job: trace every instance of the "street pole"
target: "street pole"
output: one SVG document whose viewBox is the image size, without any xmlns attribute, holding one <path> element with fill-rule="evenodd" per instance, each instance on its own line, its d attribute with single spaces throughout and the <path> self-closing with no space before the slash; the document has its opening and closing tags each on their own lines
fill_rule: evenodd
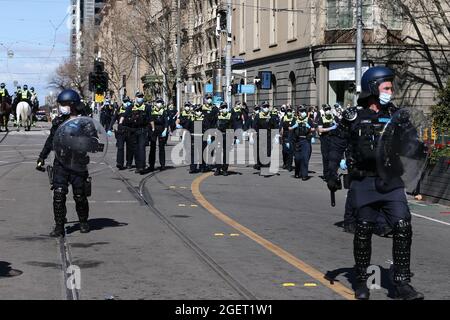
<svg viewBox="0 0 450 320">
<path fill-rule="evenodd" d="M 358 97 L 361 90 L 362 56 L 362 33 L 363 29 L 362 20 L 362 0 L 356 0 L 357 12 L 357 22 L 356 45 L 356 52 L 355 75 L 355 89 L 356 91 L 354 97 L 354 106 L 356 106 Z"/>
<path fill-rule="evenodd" d="M 178 0 L 177 7 L 177 87 L 177 94 L 176 92 L 177 98 L 177 111 L 180 112 L 181 108 L 181 12 L 180 14 L 181 8 L 181 0 Z"/>
<path fill-rule="evenodd" d="M 232 68 L 232 59 L 231 55 L 232 55 L 231 49 L 232 43 L 232 4 L 231 0 L 227 0 L 227 34 L 226 57 L 226 100 L 229 110 L 232 106 L 231 86 Z"/>
<path fill-rule="evenodd" d="M 135 93 L 139 90 L 138 81 L 138 72 L 139 74 L 138 65 L 138 57 L 137 48 L 135 48 Z"/>
</svg>

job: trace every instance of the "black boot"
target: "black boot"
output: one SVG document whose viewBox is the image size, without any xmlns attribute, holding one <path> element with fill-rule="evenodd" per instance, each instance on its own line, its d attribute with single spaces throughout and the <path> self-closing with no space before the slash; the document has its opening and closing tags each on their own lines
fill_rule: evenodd
<svg viewBox="0 0 450 320">
<path fill-rule="evenodd" d="M 365 221 L 360 221 L 362 222 L 357 222 L 355 231 L 354 242 L 355 276 L 356 276 L 355 294 L 355 298 L 365 300 L 369 299 L 370 293 L 366 283 L 368 278 L 367 269 L 370 265 L 371 253 L 371 239 L 374 227 L 373 223 Z"/>
<path fill-rule="evenodd" d="M 395 290 L 394 297 L 395 299 L 404 300 L 420 300 L 424 299 L 424 295 L 421 293 L 415 290 L 409 283 L 410 282 L 401 281 L 399 282 L 394 282 L 394 286 Z"/>
<path fill-rule="evenodd" d="M 76 209 L 78 216 L 80 224 L 80 232 L 83 233 L 87 233 L 91 230 L 90 229 L 88 222 L 89 210 L 89 204 L 86 196 L 82 195 L 74 195 L 75 205 L 76 203 Z"/>
<path fill-rule="evenodd" d="M 227 170 L 223 170 L 222 175 L 224 176 L 228 176 L 229 174 Z"/>
<path fill-rule="evenodd" d="M 366 281 L 357 281 L 355 285 L 355 299 L 362 300 L 368 300 L 370 296 L 370 290 L 368 289 Z"/>
<path fill-rule="evenodd" d="M 90 227 L 88 222 L 87 221 L 81 222 L 80 220 L 80 233 L 86 233 L 90 232 Z"/>
<path fill-rule="evenodd" d="M 58 224 L 56 224 L 54 228 L 49 235 L 51 237 L 64 237 L 65 235 L 65 230 L 64 225 Z"/>
<path fill-rule="evenodd" d="M 66 195 L 61 188 L 54 189 L 53 204 L 54 214 L 55 226 L 50 235 L 52 237 L 60 237 L 65 235 L 65 230 L 64 225 L 67 220 L 66 217 L 66 213 L 67 211 L 65 201 L 66 203 Z"/>
<path fill-rule="evenodd" d="M 214 176 L 219 176 L 221 174 L 221 170 L 220 169 L 216 169 L 215 173 L 214 171 Z"/>
</svg>

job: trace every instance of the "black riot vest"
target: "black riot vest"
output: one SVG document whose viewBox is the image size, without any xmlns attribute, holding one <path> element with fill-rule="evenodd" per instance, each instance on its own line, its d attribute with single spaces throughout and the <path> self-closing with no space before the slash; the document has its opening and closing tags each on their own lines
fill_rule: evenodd
<svg viewBox="0 0 450 320">
<path fill-rule="evenodd" d="M 376 161 L 376 152 L 378 141 L 386 124 L 390 119 L 389 113 L 381 111 L 377 113 L 369 109 L 364 109 L 359 111 L 358 110 L 358 115 L 351 125 L 349 134 L 350 144 L 349 153 L 350 151 L 350 156 L 354 162 L 355 169 L 373 172 L 377 172 Z"/>
</svg>

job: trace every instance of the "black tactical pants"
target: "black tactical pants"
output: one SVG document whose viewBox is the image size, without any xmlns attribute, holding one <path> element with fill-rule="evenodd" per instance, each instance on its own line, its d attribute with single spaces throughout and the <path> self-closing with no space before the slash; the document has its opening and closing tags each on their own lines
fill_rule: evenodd
<svg viewBox="0 0 450 320">
<path fill-rule="evenodd" d="M 133 136 L 134 146 L 135 146 L 134 155 L 136 165 L 136 169 L 145 169 L 146 155 L 146 146 L 148 142 L 148 129 L 146 128 L 130 128 L 130 131 Z"/>
<path fill-rule="evenodd" d="M 329 158 L 330 144 L 330 140 L 329 136 L 325 134 L 320 137 L 321 147 L 322 160 L 323 168 L 323 176 L 325 179 L 328 178 Z"/>
<path fill-rule="evenodd" d="M 272 130 L 269 129 L 265 130 L 267 134 L 265 139 L 263 139 L 264 137 L 265 136 L 258 131 L 257 134 L 257 162 L 258 166 L 270 166 L 270 161 L 272 145 L 271 136 L 271 131 Z M 269 160 L 268 163 L 262 164 L 260 154 L 260 152 L 264 152 L 264 148 L 266 151 L 266 155 Z"/>
<path fill-rule="evenodd" d="M 292 139 L 287 135 L 284 135 L 282 141 L 282 150 L 283 166 L 287 168 L 286 169 L 290 170 L 292 168 L 292 164 L 294 156 L 294 148 Z"/>
<path fill-rule="evenodd" d="M 131 166 L 133 161 L 135 149 L 135 145 L 136 143 L 135 138 L 129 130 L 125 128 L 120 129 L 122 130 L 116 131 L 115 135 L 116 139 L 117 154 L 116 161 L 117 165 L 124 166 L 125 152 L 125 144 L 126 146 L 126 165 Z"/>
<path fill-rule="evenodd" d="M 308 173 L 309 159 L 311 151 L 311 145 L 309 140 L 305 138 L 300 138 L 300 140 L 296 143 L 295 150 L 295 173 L 296 175 L 301 174 L 302 179 L 303 178 L 307 178 L 308 177 Z"/>
<path fill-rule="evenodd" d="M 206 148 L 207 146 L 207 142 L 202 140 L 201 140 L 197 143 L 195 143 L 195 138 L 194 134 L 191 133 L 191 155 L 190 170 L 193 171 L 197 170 L 198 164 L 200 170 L 204 170 L 206 167 L 205 162 L 203 156 L 203 152 Z"/>
<path fill-rule="evenodd" d="M 150 136 L 150 141 L 149 162 L 149 167 L 154 170 L 156 159 L 156 146 L 158 142 L 159 154 L 159 162 L 161 166 L 161 167 L 165 167 L 165 148 L 167 141 L 167 137 L 161 137 L 161 132 L 157 131 L 155 131 L 154 136 Z"/>
<path fill-rule="evenodd" d="M 54 192 L 53 203 L 55 224 L 60 225 L 64 225 L 64 223 L 67 211 L 66 204 L 66 196 L 69 190 L 68 187 L 70 183 L 72 186 L 73 196 L 76 206 L 76 210 L 80 222 L 87 222 L 89 214 L 88 191 L 88 172 L 75 172 L 62 167 L 59 163 L 55 161 L 53 169 L 53 188 Z"/>
<path fill-rule="evenodd" d="M 219 144 L 217 150 L 217 155 L 223 159 L 220 161 L 216 160 L 217 164 L 216 165 L 217 170 L 220 170 L 225 172 L 228 171 L 229 163 L 229 159 L 227 159 L 227 154 L 229 150 L 229 148 L 227 148 L 227 134 L 224 132 L 222 132 L 222 143 Z"/>
</svg>

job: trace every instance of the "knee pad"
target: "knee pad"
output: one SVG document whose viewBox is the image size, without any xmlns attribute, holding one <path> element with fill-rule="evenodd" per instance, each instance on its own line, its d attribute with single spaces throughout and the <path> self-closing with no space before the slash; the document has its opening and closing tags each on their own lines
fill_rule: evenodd
<svg viewBox="0 0 450 320">
<path fill-rule="evenodd" d="M 375 228 L 375 224 L 373 222 L 363 221 L 358 221 L 356 225 L 354 240 L 354 241 L 355 248 L 364 248 L 371 245 L 370 244 L 370 243 L 373 232 Z"/>
<path fill-rule="evenodd" d="M 402 238 L 411 238 L 412 236 L 412 226 L 410 221 L 403 220 L 399 220 L 394 226 L 394 235 L 397 235 L 397 237 Z"/>
<path fill-rule="evenodd" d="M 62 188 L 55 188 L 54 191 L 53 196 L 54 202 L 59 203 L 65 203 L 66 199 L 66 194 L 63 190 Z"/>
</svg>

